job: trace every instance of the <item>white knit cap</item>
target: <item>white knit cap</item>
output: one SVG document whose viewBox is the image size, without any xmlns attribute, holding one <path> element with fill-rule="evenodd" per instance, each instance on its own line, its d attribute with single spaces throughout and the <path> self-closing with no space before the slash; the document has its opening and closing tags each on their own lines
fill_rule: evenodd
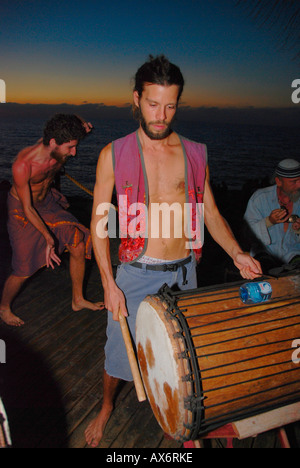
<svg viewBox="0 0 300 468">
<path fill-rule="evenodd" d="M 295 178 L 300 177 L 300 163 L 297 161 L 293 159 L 285 159 L 279 163 L 276 169 L 276 176 L 278 176 L 286 178 Z"/>
</svg>

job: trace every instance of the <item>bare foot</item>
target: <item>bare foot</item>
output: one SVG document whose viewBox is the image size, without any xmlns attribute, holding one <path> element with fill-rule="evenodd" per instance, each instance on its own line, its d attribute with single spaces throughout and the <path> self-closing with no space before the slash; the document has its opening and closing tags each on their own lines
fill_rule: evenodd
<svg viewBox="0 0 300 468">
<path fill-rule="evenodd" d="M 72 301 L 72 307 L 73 311 L 79 311 L 83 309 L 87 309 L 95 311 L 98 310 L 103 310 L 105 307 L 104 303 L 102 302 L 93 303 L 84 299 L 82 299 L 78 301 Z"/>
<path fill-rule="evenodd" d="M 99 444 L 103 436 L 104 431 L 113 409 L 113 407 L 108 408 L 102 408 L 102 409 L 97 417 L 91 421 L 85 432 L 85 435 L 87 444 L 93 448 L 96 448 Z"/>
<path fill-rule="evenodd" d="M 18 317 L 11 312 L 11 310 L 7 310 L 3 309 L 4 310 L 0 310 L 0 318 L 8 325 L 18 327 L 24 325 L 24 322 Z"/>
</svg>

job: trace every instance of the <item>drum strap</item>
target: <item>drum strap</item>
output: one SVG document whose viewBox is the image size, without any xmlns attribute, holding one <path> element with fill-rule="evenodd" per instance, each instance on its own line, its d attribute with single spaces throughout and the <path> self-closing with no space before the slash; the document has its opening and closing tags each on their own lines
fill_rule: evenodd
<svg viewBox="0 0 300 468">
<path fill-rule="evenodd" d="M 185 266 L 187 264 L 191 262 L 192 261 L 192 257 L 190 256 L 185 259 L 179 262 L 174 263 L 158 264 L 152 265 L 154 264 L 147 264 L 139 262 L 135 262 L 130 264 L 132 267 L 143 269 L 155 271 L 161 271 L 168 272 L 166 271 L 175 272 L 180 268 L 182 268 L 183 276 L 183 285 L 187 285 L 187 270 Z"/>
</svg>

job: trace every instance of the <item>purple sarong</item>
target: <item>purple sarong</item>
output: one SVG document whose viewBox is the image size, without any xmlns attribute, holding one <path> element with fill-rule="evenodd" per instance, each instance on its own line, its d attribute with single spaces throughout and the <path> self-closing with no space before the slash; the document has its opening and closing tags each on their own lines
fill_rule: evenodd
<svg viewBox="0 0 300 468">
<path fill-rule="evenodd" d="M 42 267 L 46 265 L 46 242 L 42 234 L 26 219 L 21 202 L 14 197 L 9 192 L 7 201 L 8 209 L 8 229 L 12 251 L 12 273 L 18 277 L 29 277 Z M 83 240 L 85 244 L 85 256 L 90 260 L 92 247 L 90 231 L 86 227 L 79 223 L 75 217 L 65 209 L 69 206 L 65 197 L 55 189 L 51 189 L 44 200 L 35 204 L 35 208 L 45 223 L 52 234 L 56 244 L 56 252 L 60 254 L 65 250 L 66 246 L 76 247 Z"/>
</svg>

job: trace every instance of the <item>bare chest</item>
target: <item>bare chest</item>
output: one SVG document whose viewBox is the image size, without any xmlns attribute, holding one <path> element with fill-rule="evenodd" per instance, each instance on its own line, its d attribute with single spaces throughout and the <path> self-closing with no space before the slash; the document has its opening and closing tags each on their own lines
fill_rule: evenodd
<svg viewBox="0 0 300 468">
<path fill-rule="evenodd" d="M 53 165 L 48 163 L 46 164 L 32 164 L 31 167 L 31 171 L 30 184 L 31 186 L 40 184 L 50 182 L 52 181 L 59 170 L 61 166 L 57 163 Z"/>
<path fill-rule="evenodd" d="M 183 155 L 180 152 L 167 156 L 153 158 L 150 154 L 145 156 L 145 163 L 149 189 L 149 194 L 150 202 L 155 203 L 170 202 L 168 203 L 179 202 L 183 202 L 185 195 L 185 167 Z"/>
</svg>

